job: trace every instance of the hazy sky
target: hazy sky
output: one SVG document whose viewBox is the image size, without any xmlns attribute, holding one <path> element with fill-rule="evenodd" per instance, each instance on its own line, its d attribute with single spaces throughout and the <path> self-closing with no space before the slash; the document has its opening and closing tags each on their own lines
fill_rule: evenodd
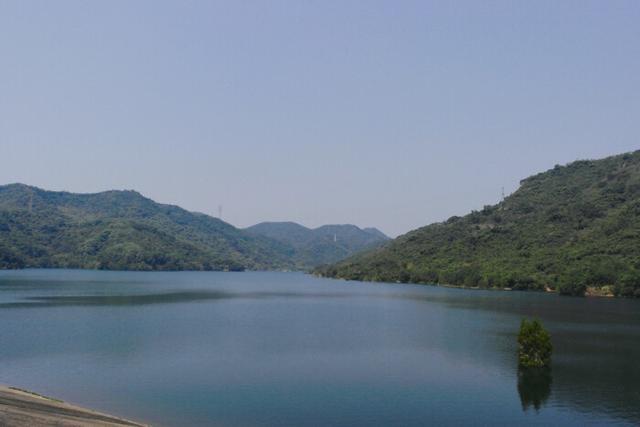
<svg viewBox="0 0 640 427">
<path fill-rule="evenodd" d="M 640 1 L 383 1 L 170 1 L 0 1 L 0 183 L 21 182 L 54 190 L 94 192 L 110 189 L 135 189 L 156 200 L 215 215 L 221 203 L 225 220 L 242 227 L 266 220 L 293 220 L 309 226 L 340 222 L 376 227 L 392 236 L 499 201 L 502 186 L 510 193 L 525 176 L 580 158 L 595 158 L 640 148 Z"/>
</svg>

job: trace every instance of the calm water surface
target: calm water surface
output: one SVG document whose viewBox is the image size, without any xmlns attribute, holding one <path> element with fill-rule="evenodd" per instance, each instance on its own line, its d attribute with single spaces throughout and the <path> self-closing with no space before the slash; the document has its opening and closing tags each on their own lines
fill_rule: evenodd
<svg viewBox="0 0 640 427">
<path fill-rule="evenodd" d="M 640 301 L 572 298 L 533 293 L 470 291 L 423 286 L 332 281 L 295 273 L 212 273 L 206 272 L 147 273 L 52 270 L 0 271 L 0 383 L 26 388 L 86 406 L 162 426 L 342 425 L 347 426 L 396 425 L 503 425 L 526 424 L 554 425 L 640 424 Z M 519 376 L 516 364 L 516 335 L 521 317 L 540 317 L 550 331 L 555 345 L 552 373 L 545 377 Z"/>
</svg>

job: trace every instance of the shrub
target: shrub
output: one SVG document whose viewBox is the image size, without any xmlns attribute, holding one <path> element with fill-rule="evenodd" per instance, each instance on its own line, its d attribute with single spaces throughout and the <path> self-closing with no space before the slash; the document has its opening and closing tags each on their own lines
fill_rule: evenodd
<svg viewBox="0 0 640 427">
<path fill-rule="evenodd" d="M 538 320 L 528 321 L 524 318 L 521 323 L 520 331 L 518 337 L 519 350 L 518 354 L 519 366 L 524 368 L 543 367 L 549 367 L 551 362 L 552 345 L 549 333 L 544 328 Z"/>
</svg>

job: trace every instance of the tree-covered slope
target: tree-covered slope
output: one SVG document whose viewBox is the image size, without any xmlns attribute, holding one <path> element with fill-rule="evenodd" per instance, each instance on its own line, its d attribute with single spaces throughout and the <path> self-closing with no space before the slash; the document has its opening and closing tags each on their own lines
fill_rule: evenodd
<svg viewBox="0 0 640 427">
<path fill-rule="evenodd" d="M 250 235 L 218 219 L 202 214 L 189 212 L 176 206 L 159 204 L 133 191 L 110 191 L 94 194 L 75 194 L 64 192 L 51 192 L 20 184 L 0 186 L 0 268 L 48 267 L 151 270 L 223 270 L 289 268 L 293 265 L 290 259 L 290 248 L 268 238 Z"/>
<path fill-rule="evenodd" d="M 582 294 L 587 287 L 599 288 L 617 295 L 640 296 L 640 151 L 597 160 L 574 162 L 525 179 L 518 190 L 499 204 L 475 211 L 463 217 L 453 217 L 443 223 L 437 223 L 410 232 L 377 249 L 354 256 L 337 264 L 321 268 L 316 271 L 325 276 L 361 280 L 439 283 L 474 287 L 528 289 L 551 289 L 570 294 Z"/>
<path fill-rule="evenodd" d="M 264 222 L 245 229 L 251 234 L 268 237 L 291 247 L 293 260 L 298 268 L 305 268 L 317 266 L 323 264 L 336 262 L 365 249 L 369 249 L 388 240 L 387 236 L 375 228 L 361 229 L 354 225 L 327 225 L 312 229 L 303 226 L 293 222 Z"/>
</svg>

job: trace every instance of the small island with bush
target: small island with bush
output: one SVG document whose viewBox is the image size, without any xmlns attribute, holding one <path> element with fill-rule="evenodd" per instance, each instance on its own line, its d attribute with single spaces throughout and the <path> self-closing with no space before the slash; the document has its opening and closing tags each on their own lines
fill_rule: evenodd
<svg viewBox="0 0 640 427">
<path fill-rule="evenodd" d="M 553 347 L 551 341 L 550 335 L 538 320 L 529 321 L 524 318 L 521 323 L 520 330 L 518 337 L 518 357 L 519 367 L 524 368 L 549 368 L 551 363 L 551 356 Z"/>
</svg>

